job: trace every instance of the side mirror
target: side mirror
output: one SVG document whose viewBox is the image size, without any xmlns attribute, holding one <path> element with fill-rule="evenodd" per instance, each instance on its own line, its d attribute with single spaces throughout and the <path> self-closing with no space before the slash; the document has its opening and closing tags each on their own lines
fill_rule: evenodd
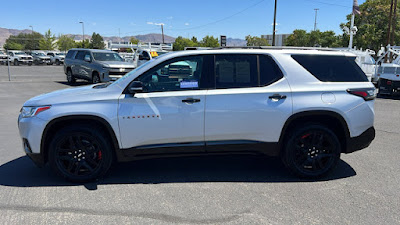
<svg viewBox="0 0 400 225">
<path fill-rule="evenodd" d="M 137 93 L 143 92 L 143 83 L 139 81 L 133 81 L 128 88 L 128 92 L 132 94 Z"/>
<path fill-rule="evenodd" d="M 84 61 L 88 62 L 92 62 L 91 61 L 90 55 L 85 55 L 84 60 Z"/>
</svg>

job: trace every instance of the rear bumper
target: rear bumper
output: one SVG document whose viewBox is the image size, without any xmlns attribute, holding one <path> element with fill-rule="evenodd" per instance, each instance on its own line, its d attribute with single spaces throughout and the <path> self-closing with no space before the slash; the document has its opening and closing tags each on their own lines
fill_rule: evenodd
<svg viewBox="0 0 400 225">
<path fill-rule="evenodd" d="M 360 135 L 356 137 L 349 138 L 347 142 L 346 154 L 354 152 L 368 147 L 375 137 L 375 131 L 374 127 L 371 127 L 365 131 Z"/>
</svg>

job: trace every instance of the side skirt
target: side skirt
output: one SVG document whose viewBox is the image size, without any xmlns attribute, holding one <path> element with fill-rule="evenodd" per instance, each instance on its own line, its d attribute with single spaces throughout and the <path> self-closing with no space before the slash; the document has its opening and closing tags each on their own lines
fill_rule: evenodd
<svg viewBox="0 0 400 225">
<path fill-rule="evenodd" d="M 116 150 L 117 160 L 120 162 L 126 162 L 130 161 L 154 158 L 177 157 L 199 156 L 206 155 L 221 155 L 244 154 L 258 154 L 270 156 L 279 156 L 280 148 L 278 143 L 261 142 L 242 140 L 238 140 L 234 141 L 221 141 L 201 142 L 179 143 L 162 144 L 139 146 L 132 148 Z"/>
</svg>

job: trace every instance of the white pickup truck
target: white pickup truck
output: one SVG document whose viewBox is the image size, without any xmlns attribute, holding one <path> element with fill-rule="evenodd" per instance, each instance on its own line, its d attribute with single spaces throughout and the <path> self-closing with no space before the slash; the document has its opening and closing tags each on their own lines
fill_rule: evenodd
<svg viewBox="0 0 400 225">
<path fill-rule="evenodd" d="M 25 52 L 16 50 L 10 50 L 12 51 L 8 51 L 9 59 L 8 59 L 10 63 L 12 63 L 16 66 L 20 65 L 21 64 L 25 64 L 31 66 L 33 62 L 33 57 L 29 55 L 28 56 Z"/>
<path fill-rule="evenodd" d="M 0 64 L 2 65 L 6 65 L 7 63 L 7 58 L 8 58 L 7 54 L 5 54 L 1 49 L 0 51 Z"/>
<path fill-rule="evenodd" d="M 143 49 L 137 49 L 135 52 L 133 60 L 133 65 L 134 63 L 135 68 L 140 66 L 146 62 L 158 56 L 163 54 L 168 53 L 168 51 L 162 50 Z"/>
<path fill-rule="evenodd" d="M 377 67 L 375 75 L 380 95 L 389 95 L 391 96 L 400 92 L 400 46 L 387 46 L 387 50 L 384 54 L 380 56 L 376 62 Z"/>
</svg>

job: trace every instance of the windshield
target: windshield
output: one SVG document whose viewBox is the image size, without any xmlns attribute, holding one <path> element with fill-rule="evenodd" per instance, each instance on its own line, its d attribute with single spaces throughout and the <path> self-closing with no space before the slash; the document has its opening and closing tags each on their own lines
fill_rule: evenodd
<svg viewBox="0 0 400 225">
<path fill-rule="evenodd" d="M 55 55 L 62 56 L 66 55 L 64 54 L 66 53 L 55 53 Z"/>
<path fill-rule="evenodd" d="M 124 61 L 119 54 L 110 52 L 111 53 L 98 52 L 94 52 L 92 53 L 95 60 L 100 61 Z"/>
<path fill-rule="evenodd" d="M 25 55 L 27 53 L 21 52 L 14 52 L 15 55 Z"/>
<path fill-rule="evenodd" d="M 45 56 L 45 54 L 43 53 L 35 53 L 35 55 L 40 56 Z"/>
</svg>

